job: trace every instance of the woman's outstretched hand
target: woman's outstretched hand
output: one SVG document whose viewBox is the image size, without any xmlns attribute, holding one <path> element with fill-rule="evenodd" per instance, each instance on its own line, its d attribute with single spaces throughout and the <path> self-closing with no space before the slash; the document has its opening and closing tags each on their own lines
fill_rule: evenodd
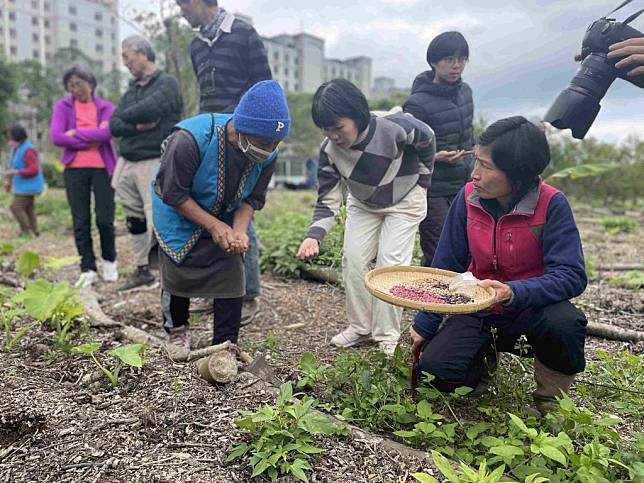
<svg viewBox="0 0 644 483">
<path fill-rule="evenodd" d="M 319 243 L 316 239 L 310 238 L 306 238 L 302 243 L 299 248 L 296 254 L 296 257 L 303 260 L 319 255 Z"/>
</svg>

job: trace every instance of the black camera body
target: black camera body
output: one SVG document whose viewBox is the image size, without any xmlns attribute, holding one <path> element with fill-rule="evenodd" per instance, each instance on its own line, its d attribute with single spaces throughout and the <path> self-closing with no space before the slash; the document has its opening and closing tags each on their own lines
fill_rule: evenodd
<svg viewBox="0 0 644 483">
<path fill-rule="evenodd" d="M 644 37 L 643 33 L 628 25 L 638 14 L 621 23 L 609 18 L 603 17 L 595 21 L 588 27 L 582 43 L 581 57 L 583 60 L 580 68 L 573 78 L 568 88 L 561 92 L 545 115 L 544 120 L 559 129 L 571 129 L 574 138 L 583 139 L 596 117 L 601 107 L 600 102 L 614 80 L 618 77 L 628 81 L 640 87 L 644 87 L 644 75 L 637 78 L 628 77 L 627 72 L 635 67 L 631 65 L 626 68 L 617 69 L 615 65 L 621 58 L 608 58 L 609 45 L 635 37 Z"/>
</svg>

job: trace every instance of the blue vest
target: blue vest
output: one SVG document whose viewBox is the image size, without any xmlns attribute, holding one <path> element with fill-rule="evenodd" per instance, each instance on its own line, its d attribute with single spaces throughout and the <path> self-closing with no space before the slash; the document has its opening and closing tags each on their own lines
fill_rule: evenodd
<svg viewBox="0 0 644 483">
<path fill-rule="evenodd" d="M 175 126 L 175 130 L 182 129 L 190 133 L 196 142 L 200 155 L 200 164 L 193 178 L 190 197 L 203 209 L 215 217 L 232 226 L 234 212 L 253 191 L 263 169 L 275 160 L 277 153 L 263 163 L 247 163 L 243 171 L 235 196 L 231 199 L 225 199 L 227 178 L 227 148 L 226 123 L 232 118 L 232 114 L 203 114 L 185 120 Z M 177 265 L 181 264 L 202 235 L 204 229 L 182 215 L 172 207 L 164 203 L 157 193 L 154 185 L 156 177 L 156 172 L 152 182 L 152 205 L 154 232 L 160 247 Z"/>
<path fill-rule="evenodd" d="M 43 173 L 39 165 L 39 172 L 34 176 L 27 177 L 17 174 L 12 177 L 12 192 L 15 194 L 20 194 L 27 195 L 40 194 L 44 189 L 45 183 Z M 33 148 L 33 144 L 27 140 L 12 151 L 11 156 L 10 168 L 20 170 L 26 168 L 27 166 L 24 160 L 24 155 L 29 148 Z"/>
</svg>

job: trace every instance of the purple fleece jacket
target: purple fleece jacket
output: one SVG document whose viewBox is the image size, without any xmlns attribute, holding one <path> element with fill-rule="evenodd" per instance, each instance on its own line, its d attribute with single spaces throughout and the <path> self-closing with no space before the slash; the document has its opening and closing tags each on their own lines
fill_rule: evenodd
<svg viewBox="0 0 644 483">
<path fill-rule="evenodd" d="M 117 155 L 112 140 L 109 123 L 114 107 L 112 103 L 97 97 L 93 98 L 97 111 L 97 126 L 107 120 L 107 127 L 90 129 L 76 129 L 76 115 L 73 97 L 69 96 L 56 102 L 53 110 L 50 128 L 51 141 L 53 145 L 63 148 L 61 162 L 65 167 L 72 162 L 77 152 L 90 148 L 93 144 L 99 144 L 99 152 L 108 173 L 111 177 L 115 167 Z M 72 129 L 76 130 L 75 135 L 71 136 L 64 133 Z"/>
</svg>

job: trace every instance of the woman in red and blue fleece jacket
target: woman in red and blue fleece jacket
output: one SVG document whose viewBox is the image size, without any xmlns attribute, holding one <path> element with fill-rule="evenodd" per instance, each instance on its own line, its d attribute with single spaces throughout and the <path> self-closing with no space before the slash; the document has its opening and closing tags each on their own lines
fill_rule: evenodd
<svg viewBox="0 0 644 483">
<path fill-rule="evenodd" d="M 432 383 L 442 391 L 451 391 L 460 386 L 477 387 L 489 369 L 496 365 L 496 351 L 514 352 L 517 340 L 523 335 L 527 338 L 534 361 L 537 388 L 533 394 L 537 409 L 542 412 L 550 408 L 555 397 L 568 390 L 576 374 L 585 369 L 584 352 L 586 317 L 568 300 L 583 293 L 587 283 L 580 237 L 571 209 L 564 194 L 543 182 L 539 177 L 550 161 L 549 147 L 543 130 L 517 115 L 495 122 L 481 136 L 475 151 L 476 159 L 471 181 L 460 191 L 451 207 L 431 267 L 461 272 L 470 271 L 486 286 L 495 289 L 497 305 L 486 311 L 473 314 L 452 316 L 438 329 L 441 318 L 436 314 L 419 313 L 410 332 L 414 349 L 422 349 L 417 368 L 436 377 Z"/>
</svg>

